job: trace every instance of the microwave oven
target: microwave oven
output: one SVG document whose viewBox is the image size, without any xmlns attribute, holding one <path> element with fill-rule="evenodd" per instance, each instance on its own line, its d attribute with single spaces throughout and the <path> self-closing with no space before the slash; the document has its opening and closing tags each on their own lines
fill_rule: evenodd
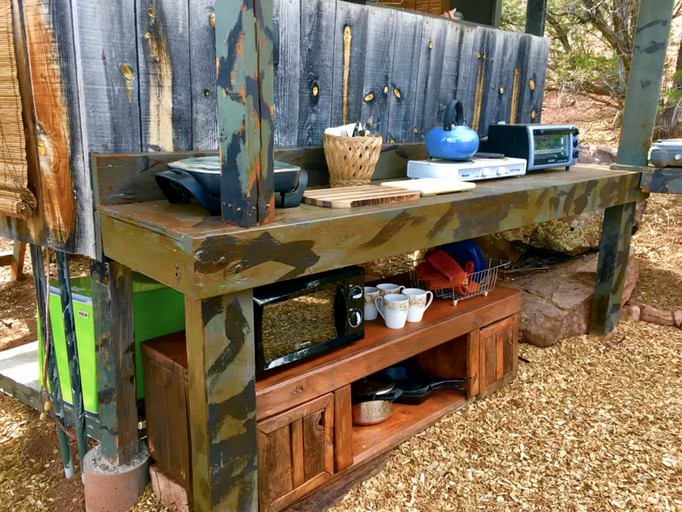
<svg viewBox="0 0 682 512">
<path fill-rule="evenodd" d="M 505 156 L 525 159 L 527 163 L 526 171 L 563 167 L 567 170 L 578 162 L 579 152 L 578 128 L 574 125 L 524 124 L 497 124 L 489 126 L 487 140 L 481 142 L 481 151 L 503 154 Z"/>
<path fill-rule="evenodd" d="M 272 284 L 254 289 L 254 308 L 256 351 L 256 370 L 258 374 L 354 341 L 364 337 L 364 270 L 360 267 L 353 266 Z"/>
</svg>

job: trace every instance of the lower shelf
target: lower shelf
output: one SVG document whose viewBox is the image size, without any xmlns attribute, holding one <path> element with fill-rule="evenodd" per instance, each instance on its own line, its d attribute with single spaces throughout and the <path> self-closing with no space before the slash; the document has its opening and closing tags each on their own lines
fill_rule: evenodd
<svg viewBox="0 0 682 512">
<path fill-rule="evenodd" d="M 360 465 L 403 442 L 436 422 L 445 415 L 458 410 L 469 402 L 463 392 L 452 390 L 435 391 L 423 404 L 415 405 L 394 404 L 392 414 L 389 419 L 379 424 L 370 426 L 353 426 L 353 466 Z"/>
</svg>

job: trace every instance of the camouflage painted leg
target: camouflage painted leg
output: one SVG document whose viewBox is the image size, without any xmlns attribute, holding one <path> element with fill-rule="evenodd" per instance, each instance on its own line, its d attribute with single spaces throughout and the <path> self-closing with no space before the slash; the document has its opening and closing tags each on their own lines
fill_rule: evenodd
<svg viewBox="0 0 682 512">
<path fill-rule="evenodd" d="M 622 294 L 624 285 L 636 203 L 633 202 L 607 208 L 605 211 L 597 272 L 590 327 L 590 332 L 596 334 L 606 334 L 613 330 L 618 324 L 620 314 Z"/>
<path fill-rule="evenodd" d="M 186 332 L 188 359 L 189 407 L 192 454 L 192 470 L 194 511 L 214 510 L 257 511 L 255 367 L 252 292 L 247 290 L 239 293 L 201 300 L 186 299 Z"/>
</svg>

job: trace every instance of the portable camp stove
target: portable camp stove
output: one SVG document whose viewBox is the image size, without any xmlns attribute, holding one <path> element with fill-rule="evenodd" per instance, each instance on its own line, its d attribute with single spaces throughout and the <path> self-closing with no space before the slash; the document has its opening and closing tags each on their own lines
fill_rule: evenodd
<svg viewBox="0 0 682 512">
<path fill-rule="evenodd" d="M 526 174 L 526 160 L 520 158 L 506 157 L 479 157 L 475 156 L 471 159 L 464 161 L 453 161 L 437 159 L 415 160 L 408 161 L 407 168 L 407 176 L 411 178 L 426 178 L 430 177 L 441 178 L 463 181 L 474 181 L 507 177 L 520 176 Z"/>
</svg>

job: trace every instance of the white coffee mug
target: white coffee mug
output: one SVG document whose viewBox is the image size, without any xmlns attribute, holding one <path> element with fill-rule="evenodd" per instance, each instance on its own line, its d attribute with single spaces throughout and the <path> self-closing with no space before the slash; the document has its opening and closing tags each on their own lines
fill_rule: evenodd
<svg viewBox="0 0 682 512">
<path fill-rule="evenodd" d="M 389 294 L 400 294 L 402 289 L 406 287 L 395 284 L 389 283 L 382 283 L 377 285 L 377 287 L 379 290 L 379 295 L 382 296 Z"/>
<path fill-rule="evenodd" d="M 430 306 L 433 300 L 433 292 L 424 290 L 417 288 L 404 288 L 401 293 L 408 296 L 409 307 L 408 311 L 407 320 L 409 322 L 420 322 L 426 309 Z"/>
<path fill-rule="evenodd" d="M 393 329 L 400 329 L 404 327 L 406 322 L 409 308 L 409 300 L 408 296 L 401 294 L 386 294 L 388 295 L 378 296 L 375 300 L 375 304 L 380 315 L 384 318 L 386 326 Z"/>
<path fill-rule="evenodd" d="M 364 289 L 364 317 L 365 321 L 374 320 L 378 317 L 378 311 L 376 307 L 375 300 L 379 295 L 379 290 L 377 287 L 365 286 Z"/>
</svg>

